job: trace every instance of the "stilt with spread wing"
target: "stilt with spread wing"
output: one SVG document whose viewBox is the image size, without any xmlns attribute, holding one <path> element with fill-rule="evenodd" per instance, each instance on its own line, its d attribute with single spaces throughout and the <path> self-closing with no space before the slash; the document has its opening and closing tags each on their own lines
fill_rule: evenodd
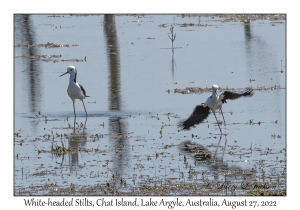
<svg viewBox="0 0 300 210">
<path fill-rule="evenodd" d="M 227 99 L 233 100 L 237 99 L 243 96 L 248 97 L 253 95 L 253 90 L 251 89 L 243 93 L 236 93 L 228 91 L 223 92 L 221 95 L 218 95 L 217 91 L 219 87 L 217 85 L 213 85 L 212 88 L 212 95 L 208 98 L 206 102 L 196 106 L 194 110 L 188 119 L 184 121 L 180 122 L 179 127 L 180 127 L 184 130 L 188 130 L 192 127 L 202 122 L 209 116 L 210 110 L 211 110 L 215 117 L 221 133 L 222 135 L 222 131 L 219 124 L 215 113 L 217 109 L 221 111 L 225 126 L 226 124 L 222 110 L 222 107 L 223 103 L 227 103 Z"/>
</svg>

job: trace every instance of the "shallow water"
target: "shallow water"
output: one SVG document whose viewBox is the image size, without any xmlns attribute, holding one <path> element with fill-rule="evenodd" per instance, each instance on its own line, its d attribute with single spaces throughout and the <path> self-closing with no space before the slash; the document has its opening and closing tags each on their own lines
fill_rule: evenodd
<svg viewBox="0 0 300 210">
<path fill-rule="evenodd" d="M 56 189 L 67 188 L 74 185 L 76 190 L 73 194 L 81 195 L 80 188 L 111 183 L 121 192 L 132 192 L 135 196 L 140 193 L 137 188 L 147 185 L 198 184 L 228 181 L 238 185 L 241 181 L 277 183 L 276 190 L 285 189 L 286 151 L 286 23 L 284 19 L 274 20 L 272 16 L 267 20 L 259 19 L 248 22 L 227 21 L 225 16 L 205 15 L 198 16 L 164 15 L 107 15 L 86 15 L 82 16 L 66 15 L 15 15 L 15 60 L 14 83 L 15 92 L 14 149 L 14 195 L 40 195 L 59 194 Z M 214 116 L 210 115 L 205 122 L 188 131 L 178 131 L 178 122 L 188 117 L 196 105 L 205 102 L 210 92 L 184 94 L 175 93 L 174 89 L 184 89 L 188 87 L 210 88 L 214 83 L 223 88 L 233 88 L 239 90 L 253 87 L 255 92 L 252 97 L 230 101 L 222 107 L 227 126 L 221 125 L 227 135 L 220 136 Z M 74 122 L 72 102 L 66 92 L 69 80 L 68 74 L 60 78 L 70 64 L 78 69 L 77 82 L 83 85 L 89 97 L 84 100 L 88 115 L 87 119 L 81 101 L 75 103 L 77 116 L 75 125 L 77 137 L 72 136 Z M 182 144 L 188 140 L 196 144 L 208 154 L 207 158 L 199 158 Z M 176 34 L 173 54 L 169 37 L 172 23 Z M 211 195 L 225 195 L 227 191 L 210 191 Z M 245 171 L 238 173 L 239 177 L 230 178 L 230 171 Z M 62 153 L 54 153 L 59 146 L 69 149 Z M 171 193 L 178 195 L 186 193 L 178 190 Z M 237 190 L 231 193 L 242 194 L 247 191 Z M 217 114 L 218 120 L 222 121 L 222 115 Z"/>
</svg>

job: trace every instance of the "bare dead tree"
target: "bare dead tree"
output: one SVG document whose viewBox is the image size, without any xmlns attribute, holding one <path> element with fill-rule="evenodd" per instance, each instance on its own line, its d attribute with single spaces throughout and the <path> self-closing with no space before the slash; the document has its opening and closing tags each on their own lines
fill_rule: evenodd
<svg viewBox="0 0 300 210">
<path fill-rule="evenodd" d="M 176 32 L 174 35 L 173 30 L 174 28 L 172 24 L 170 30 L 171 34 L 171 38 L 168 34 L 168 36 L 172 42 L 172 50 L 174 50 L 173 45 L 173 41 L 174 43 L 176 36 Z"/>
</svg>

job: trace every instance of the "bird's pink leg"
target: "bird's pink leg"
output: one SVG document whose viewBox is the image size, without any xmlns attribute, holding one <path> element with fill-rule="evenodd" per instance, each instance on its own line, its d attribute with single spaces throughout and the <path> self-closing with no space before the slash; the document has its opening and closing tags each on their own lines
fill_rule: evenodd
<svg viewBox="0 0 300 210">
<path fill-rule="evenodd" d="M 224 116 L 222 110 L 223 109 L 220 109 L 221 111 L 224 122 L 225 128 L 226 126 L 226 122 L 224 118 Z"/>
<path fill-rule="evenodd" d="M 215 112 L 213 110 L 213 113 L 215 117 L 220 130 L 220 131 L 222 135 L 222 131 L 218 122 Z"/>
</svg>

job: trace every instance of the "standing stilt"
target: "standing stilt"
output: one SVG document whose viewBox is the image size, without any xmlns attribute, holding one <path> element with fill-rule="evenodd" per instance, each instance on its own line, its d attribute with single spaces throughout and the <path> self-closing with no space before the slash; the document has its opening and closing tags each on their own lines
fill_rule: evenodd
<svg viewBox="0 0 300 210">
<path fill-rule="evenodd" d="M 69 86 L 68 87 L 67 92 L 70 98 L 72 99 L 73 103 L 74 112 L 74 116 L 76 119 L 75 106 L 75 99 L 77 99 L 82 100 L 85 111 L 87 117 L 87 114 L 85 106 L 83 100 L 84 99 L 89 96 L 86 95 L 86 92 L 82 85 L 81 85 L 76 82 L 77 76 L 77 70 L 74 66 L 70 66 L 67 68 L 67 72 L 59 76 L 62 76 L 66 74 L 70 74 Z"/>
</svg>

